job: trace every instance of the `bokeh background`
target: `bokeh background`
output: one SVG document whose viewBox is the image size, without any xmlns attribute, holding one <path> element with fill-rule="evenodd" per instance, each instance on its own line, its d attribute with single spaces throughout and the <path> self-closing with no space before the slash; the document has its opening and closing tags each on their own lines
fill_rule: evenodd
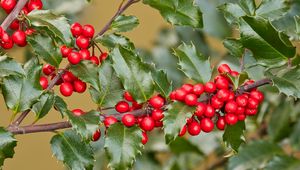
<svg viewBox="0 0 300 170">
<path fill-rule="evenodd" d="M 65 169 L 62 163 L 57 161 L 55 157 L 52 156 L 52 152 L 49 143 L 54 133 L 38 133 L 36 134 L 20 135 L 16 136 L 18 143 L 15 152 L 16 152 L 13 159 L 7 159 L 3 168 L 5 170 L 16 170 L 20 169 L 25 170 L 61 170 Z M 158 12 L 145 5 L 139 3 L 127 9 L 126 14 L 136 15 L 140 20 L 140 25 L 131 32 L 126 34 L 136 45 L 136 46 L 150 49 L 161 27 L 168 27 L 167 23 L 163 21 L 162 17 L 160 16 Z M 119 0 L 93 0 L 90 5 L 86 5 L 77 0 L 67 0 L 72 4 L 66 5 L 69 11 L 74 12 L 80 9 L 78 6 L 85 5 L 84 9 L 82 9 L 80 13 L 72 14 L 74 22 L 75 20 L 83 24 L 91 24 L 95 26 L 95 29 L 99 31 L 110 18 L 113 15 L 121 1 Z M 89 110 L 95 107 L 89 96 L 88 91 L 83 95 L 74 94 L 72 97 L 66 99 L 70 108 L 82 108 L 86 110 Z M 0 115 L 1 113 L 0 125 L 4 127 L 8 125 L 11 114 L 11 112 L 7 110 L 2 96 L 0 99 Z M 51 111 L 46 118 L 42 119 L 37 123 L 47 123 L 61 120 L 60 113 L 55 111 Z M 23 49 L 14 48 L 17 50 L 9 51 L 10 55 L 20 61 L 23 61 Z M 24 124 L 28 124 L 32 123 L 34 117 L 32 113 L 24 122 Z M 60 0 L 56 1 L 60 4 Z"/>
</svg>

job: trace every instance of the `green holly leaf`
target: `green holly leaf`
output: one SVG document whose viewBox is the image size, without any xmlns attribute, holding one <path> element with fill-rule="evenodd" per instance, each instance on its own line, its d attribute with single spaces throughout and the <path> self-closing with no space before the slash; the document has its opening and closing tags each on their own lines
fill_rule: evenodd
<svg viewBox="0 0 300 170">
<path fill-rule="evenodd" d="M 0 160 L 0 169 L 2 167 L 5 159 L 7 158 L 11 158 L 13 157 L 15 152 L 14 151 L 15 146 L 17 145 L 17 141 L 10 132 L 6 131 L 4 128 L 0 127 Z"/>
<path fill-rule="evenodd" d="M 62 117 L 64 117 L 64 113 L 68 111 L 67 105 L 61 97 L 57 96 L 55 96 L 55 101 L 54 105 L 55 109 L 59 111 L 61 113 Z"/>
<path fill-rule="evenodd" d="M 112 23 L 110 27 L 111 30 L 115 32 L 126 32 L 130 31 L 136 27 L 137 25 L 138 27 L 139 22 L 138 18 L 134 16 L 130 16 L 120 15 L 119 16 L 115 18 L 115 19 Z"/>
<path fill-rule="evenodd" d="M 266 66 L 275 65 L 281 65 L 287 62 L 287 59 L 295 56 L 296 52 L 295 48 L 289 40 L 287 36 L 281 32 L 277 31 L 270 22 L 266 20 L 261 17 L 254 17 L 244 16 L 240 26 L 241 37 L 241 41 L 244 47 L 251 50 L 257 60 L 261 64 Z"/>
<path fill-rule="evenodd" d="M 287 156 L 276 156 L 271 160 L 270 161 L 265 168 L 265 170 L 293 170 L 300 169 L 300 161 L 297 159 L 293 157 Z"/>
<path fill-rule="evenodd" d="M 223 42 L 223 45 L 227 48 L 229 52 L 232 56 L 240 58 L 242 57 L 244 52 L 244 48 L 243 45 L 239 39 L 230 38 L 226 38 Z"/>
<path fill-rule="evenodd" d="M 169 146 L 171 151 L 175 154 L 179 155 L 185 153 L 195 153 L 199 155 L 204 155 L 204 153 L 194 144 L 187 139 L 183 138 L 175 138 L 177 139 L 172 142 L 171 142 Z"/>
<path fill-rule="evenodd" d="M 231 126 L 226 126 L 225 131 L 223 135 L 223 140 L 226 146 L 230 147 L 232 149 L 236 152 L 238 152 L 238 150 L 241 144 L 245 142 L 244 137 L 245 123 L 244 121 L 240 121 L 236 124 Z"/>
<path fill-rule="evenodd" d="M 67 45 L 71 45 L 72 41 L 72 35 L 70 31 L 70 26 L 68 22 L 67 18 L 66 18 L 62 16 L 58 16 L 52 13 L 51 11 L 47 10 L 35 10 L 31 12 L 26 16 L 26 17 L 29 22 L 30 25 L 37 30 L 41 30 L 42 31 L 47 30 L 47 33 L 59 38 L 63 43 Z"/>
<path fill-rule="evenodd" d="M 72 64 L 69 70 L 75 75 L 75 76 L 80 78 L 83 81 L 90 84 L 94 87 L 98 87 L 99 82 L 98 81 L 98 69 L 97 65 L 93 64 L 92 62 L 88 60 L 83 60 L 85 61 L 81 61 L 79 64 L 73 65 Z"/>
<path fill-rule="evenodd" d="M 254 169 L 259 168 L 263 165 L 274 156 L 278 154 L 282 154 L 283 152 L 281 148 L 277 145 L 276 144 L 265 141 L 256 141 L 252 143 L 251 143 L 240 149 L 239 154 L 230 158 L 229 160 L 228 169 L 234 170 L 243 169 Z"/>
<path fill-rule="evenodd" d="M 164 131 L 166 143 L 168 144 L 175 140 L 177 137 L 180 131 L 186 123 L 186 120 L 192 117 L 193 114 L 196 108 L 188 106 L 183 103 L 179 102 L 175 102 L 171 104 L 169 104 L 167 109 L 164 113 L 163 123 L 164 127 Z"/>
<path fill-rule="evenodd" d="M 286 137 L 291 133 L 292 129 L 291 130 L 290 114 L 292 111 L 293 106 L 292 106 L 290 102 L 283 102 L 272 112 L 270 120 L 268 124 L 268 132 L 270 139 L 274 142 L 278 142 L 285 138 Z"/>
<path fill-rule="evenodd" d="M 238 25 L 239 21 L 239 18 L 246 15 L 245 11 L 243 10 L 239 4 L 233 3 L 226 3 L 218 7 L 220 11 L 222 11 L 224 16 L 226 20 L 229 24 Z"/>
<path fill-rule="evenodd" d="M 51 109 L 55 102 L 55 97 L 53 93 L 46 93 L 44 94 L 40 97 L 39 101 L 32 106 L 32 110 L 36 115 L 36 120 L 40 119 L 47 115 Z"/>
<path fill-rule="evenodd" d="M 284 93 L 285 95 L 294 97 L 295 98 L 300 98 L 300 76 L 299 78 L 300 71 L 300 67 L 298 66 L 288 69 L 284 69 L 280 71 L 275 75 L 274 76 L 271 72 L 267 73 L 267 76 L 272 79 L 273 83 L 273 87 L 274 86 L 278 89 L 280 93 Z"/>
<path fill-rule="evenodd" d="M 166 1 L 158 0 L 143 0 L 143 4 L 144 3 L 158 10 L 165 20 L 166 20 L 173 25 L 177 25 L 190 26 L 196 28 L 200 28 L 203 26 L 202 15 L 201 11 L 198 7 L 194 5 L 194 0 L 170 0 Z"/>
<path fill-rule="evenodd" d="M 238 89 L 241 85 L 243 85 L 246 81 L 247 79 L 248 81 L 249 77 L 247 73 L 248 72 L 242 72 L 236 77 L 234 77 L 229 74 L 227 74 L 227 75 L 231 81 L 233 85 L 234 90 Z"/>
<path fill-rule="evenodd" d="M 121 123 L 118 123 L 111 125 L 107 130 L 105 141 L 105 148 L 107 156 L 108 156 L 109 162 L 108 166 L 113 169 L 118 169 L 122 170 L 129 169 L 131 168 L 135 160 L 137 155 L 142 153 L 141 152 L 143 146 L 141 142 L 142 138 L 142 132 L 140 128 L 136 126 L 128 128 L 121 124 Z"/>
<path fill-rule="evenodd" d="M 3 78 L 2 86 L 1 87 L 5 102 L 7 107 L 12 110 L 15 114 L 26 110 L 31 108 L 32 105 L 37 101 L 39 97 L 42 93 L 40 84 L 39 83 L 39 79 L 41 71 L 42 66 L 38 64 L 34 64 L 27 63 L 25 66 L 26 76 L 22 77 L 21 77 L 17 75 L 11 75 Z M 32 59 L 31 61 L 28 62 L 32 62 Z"/>
<path fill-rule="evenodd" d="M 95 41 L 100 43 L 104 46 L 110 49 L 112 49 L 118 46 L 127 47 L 125 48 L 131 49 L 135 49 L 134 44 L 126 37 L 122 35 L 116 34 L 106 34 L 100 37 L 97 37 Z"/>
<path fill-rule="evenodd" d="M 94 102 L 98 105 L 102 107 L 110 107 L 115 105 L 118 101 L 122 100 L 123 92 L 123 87 L 120 81 L 112 67 L 111 63 L 108 61 L 102 63 L 101 67 L 99 67 L 97 76 L 98 75 L 97 79 L 99 83 L 99 85 L 95 87 L 91 87 L 90 89 L 90 93 Z"/>
<path fill-rule="evenodd" d="M 72 130 L 68 130 L 62 133 L 57 133 L 51 140 L 50 145 L 51 143 L 51 148 L 54 155 L 58 160 L 63 161 L 63 163 L 71 169 L 78 170 L 82 170 L 86 169 L 91 170 L 93 169 L 94 160 L 93 151 L 90 145 L 82 141 L 82 138 Z"/>
<path fill-rule="evenodd" d="M 160 70 L 158 71 L 152 72 L 152 76 L 155 84 L 155 87 L 156 91 L 160 93 L 163 97 L 168 98 L 170 94 L 171 93 L 173 88 L 172 89 L 172 84 L 169 80 L 165 71 L 164 70 Z"/>
<path fill-rule="evenodd" d="M 56 67 L 58 67 L 62 60 L 62 56 L 61 55 L 58 47 L 56 46 L 51 38 L 51 37 L 44 35 L 40 34 L 36 34 L 36 35 L 29 36 L 27 37 L 27 41 L 31 46 L 35 54 L 42 59 L 48 63 Z"/>
<path fill-rule="evenodd" d="M 284 15 L 288 10 L 289 9 L 286 2 L 281 0 L 263 0 L 260 4 L 256 10 L 256 15 L 262 16 L 263 17 L 267 19 L 272 19 L 272 20 L 280 17 Z"/>
<path fill-rule="evenodd" d="M 83 115 L 79 116 L 75 116 L 71 111 L 66 111 L 65 110 L 64 115 L 68 117 L 69 122 L 72 124 L 72 128 L 85 139 L 87 140 L 91 140 L 92 137 L 95 132 L 99 129 L 100 121 L 100 112 L 92 110 L 92 111 L 87 112 Z"/>
<path fill-rule="evenodd" d="M 142 61 L 140 57 L 134 52 L 130 50 L 126 49 L 122 47 L 117 47 L 119 48 L 114 48 L 110 55 L 112 57 L 113 63 L 112 65 L 114 69 L 121 81 L 126 91 L 128 91 L 138 103 L 142 103 L 148 100 L 152 95 L 154 91 L 153 79 L 152 78 L 149 65 L 148 65 Z"/>
<path fill-rule="evenodd" d="M 18 63 L 11 58 L 10 58 L 6 55 L 2 55 L 4 56 L 0 56 L 0 77 L 3 77 L 11 75 L 15 75 L 24 76 L 25 74 L 24 70 L 22 68 L 21 64 Z"/>
<path fill-rule="evenodd" d="M 197 82 L 205 83 L 209 81 L 211 79 L 212 71 L 210 65 L 209 59 L 198 52 L 197 52 L 195 47 L 193 44 L 189 45 L 188 45 L 184 43 L 174 50 L 175 51 L 175 55 L 179 58 L 179 63 L 180 68 L 185 74 L 185 75 L 194 80 Z"/>
<path fill-rule="evenodd" d="M 255 0 L 249 0 L 245 1 L 243 0 L 239 0 L 240 7 L 243 9 L 246 14 L 251 16 L 255 15 L 256 6 L 255 4 Z"/>
</svg>

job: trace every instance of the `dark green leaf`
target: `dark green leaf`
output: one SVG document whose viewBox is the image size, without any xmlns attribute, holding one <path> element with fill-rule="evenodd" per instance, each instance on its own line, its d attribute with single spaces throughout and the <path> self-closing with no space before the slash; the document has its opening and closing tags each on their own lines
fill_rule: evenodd
<svg viewBox="0 0 300 170">
<path fill-rule="evenodd" d="M 110 27 L 111 30 L 115 32 L 126 32 L 131 30 L 136 27 L 139 23 L 139 21 L 137 17 L 133 16 L 131 16 L 119 15 L 112 23 Z"/>
<path fill-rule="evenodd" d="M 180 131 L 186 123 L 186 120 L 192 116 L 195 110 L 195 107 L 190 107 L 180 102 L 175 102 L 169 105 L 168 104 L 168 108 L 164 113 L 164 118 L 163 120 L 164 130 L 166 142 L 168 144 L 176 139 Z"/>
<path fill-rule="evenodd" d="M 55 96 L 55 101 L 54 105 L 57 110 L 62 114 L 63 117 L 64 115 L 64 113 L 68 110 L 67 105 L 61 97 L 57 96 Z"/>
<path fill-rule="evenodd" d="M 249 169 L 254 169 L 259 168 L 263 165 L 274 156 L 278 154 L 282 154 L 283 152 L 279 146 L 275 144 L 269 142 L 263 141 L 256 141 L 243 147 L 236 156 L 231 157 L 229 160 L 228 169 L 232 170 Z"/>
<path fill-rule="evenodd" d="M 91 87 L 90 89 L 90 93 L 94 102 L 98 105 L 102 107 L 109 107 L 113 106 L 119 101 L 122 99 L 123 91 L 123 87 L 119 79 L 116 75 L 115 71 L 114 71 L 110 62 L 104 62 L 98 70 L 98 79 L 99 85 L 95 87 Z"/>
<path fill-rule="evenodd" d="M 263 0 L 259 6 L 256 11 L 256 15 L 262 16 L 263 17 L 267 19 L 275 19 L 280 17 L 286 13 L 288 9 L 287 4 L 285 1 L 279 0 Z"/>
<path fill-rule="evenodd" d="M 60 53 L 59 49 L 54 43 L 51 38 L 51 37 L 39 34 L 35 35 L 26 37 L 29 44 L 30 44 L 32 48 L 36 55 L 48 63 L 56 67 L 59 67 L 60 62 L 62 61 L 62 57 Z"/>
<path fill-rule="evenodd" d="M 137 155 L 141 153 L 143 146 L 141 142 L 142 138 L 142 132 L 140 128 L 135 126 L 133 127 L 128 128 L 121 124 L 121 123 L 117 123 L 112 125 L 107 129 L 107 132 L 105 140 L 105 149 L 109 159 L 109 164 L 108 166 L 113 169 L 123 170 L 128 169 L 132 166 L 135 160 Z"/>
<path fill-rule="evenodd" d="M 10 58 L 6 55 L 2 55 L 4 56 L 0 56 L 0 77 L 3 77 L 11 75 L 18 75 L 23 76 L 25 73 L 23 69 L 22 68 L 21 64 L 18 63 L 11 58 Z"/>
<path fill-rule="evenodd" d="M 50 93 L 46 93 L 44 94 L 40 97 L 40 98 L 38 102 L 33 105 L 32 110 L 36 115 L 36 120 L 40 119 L 46 115 L 51 109 L 55 102 L 55 98 L 54 94 Z"/>
<path fill-rule="evenodd" d="M 75 65 L 71 65 L 70 70 L 75 76 L 80 78 L 81 80 L 90 84 L 94 87 L 98 87 L 99 82 L 98 81 L 98 67 L 90 61 L 86 60 L 85 60 L 83 61 L 82 61 L 78 64 Z"/>
<path fill-rule="evenodd" d="M 49 32 L 53 34 L 53 36 L 57 37 L 63 42 L 68 45 L 70 45 L 72 41 L 71 37 L 72 37 L 70 30 L 70 26 L 68 22 L 67 18 L 66 18 L 62 16 L 58 16 L 52 13 L 48 10 L 35 10 L 31 12 L 26 16 L 29 21 L 31 26 L 34 26 L 32 27 L 39 30 L 43 30 L 46 28 L 48 31 Z"/>
<path fill-rule="evenodd" d="M 119 45 L 130 49 L 134 49 L 134 44 L 126 37 L 122 35 L 116 34 L 106 34 L 102 36 L 97 38 L 96 39 L 95 41 L 100 43 L 104 46 L 110 49 L 112 49 L 118 46 Z"/>
<path fill-rule="evenodd" d="M 290 114 L 292 111 L 292 107 L 290 102 L 283 102 L 272 112 L 270 120 L 268 124 L 268 133 L 269 135 L 271 140 L 275 142 L 278 142 L 289 135 L 291 131 L 290 120 Z"/>
<path fill-rule="evenodd" d="M 297 125 L 294 125 L 292 132 L 290 136 L 290 142 L 293 147 L 294 149 L 295 147 L 298 151 L 300 148 L 300 134 L 299 136 L 300 132 L 300 118 L 297 123 L 295 124 Z"/>
<path fill-rule="evenodd" d="M 210 65 L 209 59 L 201 54 L 199 54 L 196 50 L 195 46 L 193 44 L 189 45 L 187 45 L 184 43 L 178 47 L 175 51 L 175 55 L 179 58 L 179 65 L 181 70 L 190 78 L 198 82 L 204 83 L 208 82 L 211 78 L 212 72 Z"/>
<path fill-rule="evenodd" d="M 202 19 L 202 14 L 200 10 L 197 6 L 194 5 L 194 1 L 192 0 L 170 0 L 166 1 L 158 0 L 143 0 L 143 3 L 147 4 L 156 9 L 159 10 L 160 14 L 164 17 L 164 19 L 174 25 L 179 25 L 190 26 L 196 28 L 200 28 L 203 26 Z"/>
<path fill-rule="evenodd" d="M 4 128 L 0 127 L 0 169 L 2 167 L 5 159 L 7 158 L 11 158 L 13 157 L 15 152 L 14 151 L 15 146 L 17 145 L 17 141 L 10 132 L 7 132 Z"/>
<path fill-rule="evenodd" d="M 178 155 L 182 154 L 183 153 L 195 153 L 199 155 L 203 155 L 203 152 L 195 145 L 188 140 L 184 138 L 175 138 L 177 139 L 172 142 L 171 142 L 169 146 L 172 152 Z"/>
<path fill-rule="evenodd" d="M 149 66 L 143 62 L 139 56 L 132 51 L 124 48 L 122 47 L 118 47 L 120 48 L 116 48 L 112 51 L 110 56 L 112 57 L 113 63 L 113 67 L 115 71 L 120 79 L 125 89 L 126 90 L 130 93 L 137 102 L 140 103 L 147 101 L 152 95 L 154 91 L 153 79 L 152 78 Z"/>
<path fill-rule="evenodd" d="M 235 57 L 241 58 L 243 56 L 244 50 L 243 44 L 242 44 L 240 40 L 232 38 L 228 38 L 223 41 L 224 46 L 229 50 L 229 53 Z"/>
<path fill-rule="evenodd" d="M 94 162 L 93 152 L 91 146 L 88 144 L 82 141 L 81 137 L 71 130 L 68 130 L 63 133 L 59 133 L 52 138 L 50 144 L 51 142 L 51 148 L 53 153 L 57 159 L 61 161 L 71 169 L 78 170 L 86 170 L 84 169 L 92 170 Z"/>
<path fill-rule="evenodd" d="M 255 15 L 256 6 L 255 4 L 255 0 L 239 0 L 240 7 L 243 9 L 246 14 L 252 16 L 250 15 Z"/>
<path fill-rule="evenodd" d="M 237 4 L 231 3 L 226 3 L 223 5 L 219 6 L 219 8 L 223 13 L 226 20 L 229 24 L 238 24 L 239 22 L 239 18 L 246 15 L 245 11 Z"/>
<path fill-rule="evenodd" d="M 91 110 L 83 115 L 79 116 L 75 116 L 71 111 L 67 111 L 64 113 L 68 118 L 71 124 L 73 129 L 83 137 L 81 138 L 87 139 L 85 140 L 90 140 L 95 132 L 99 129 L 100 119 L 100 112 Z"/>
<path fill-rule="evenodd" d="M 276 156 L 268 163 L 265 169 L 266 170 L 296 170 L 300 169 L 300 160 L 297 159 L 292 157 L 286 156 Z"/>
<path fill-rule="evenodd" d="M 223 140 L 226 145 L 231 148 L 236 152 L 237 152 L 241 144 L 245 142 L 244 138 L 245 122 L 243 121 L 239 121 L 238 123 L 232 126 L 229 126 L 231 125 L 226 126 L 225 131 L 223 135 Z"/>
<path fill-rule="evenodd" d="M 169 80 L 167 76 L 167 75 L 164 70 L 160 70 L 158 71 L 152 72 L 152 76 L 155 84 L 155 88 L 160 94 L 166 98 L 168 98 L 170 93 L 172 92 L 172 84 Z"/>
</svg>

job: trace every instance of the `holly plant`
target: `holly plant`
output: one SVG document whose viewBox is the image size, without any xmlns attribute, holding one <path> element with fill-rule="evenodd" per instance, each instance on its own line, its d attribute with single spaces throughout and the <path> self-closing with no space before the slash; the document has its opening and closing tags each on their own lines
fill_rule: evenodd
<svg viewBox="0 0 300 170">
<path fill-rule="evenodd" d="M 7 109 L 11 110 L 11 123 L 6 127 L 0 127 L 0 165 L 2 166 L 6 158 L 13 158 L 17 141 L 15 136 L 33 133 L 50 132 L 54 134 L 50 142 L 53 155 L 70 169 L 100 169 L 108 167 L 112 169 L 193 169 L 201 167 L 205 169 L 225 168 L 235 170 L 258 169 L 300 169 L 300 115 L 298 98 L 300 98 L 300 59 L 299 55 L 300 25 L 300 2 L 296 0 L 133 0 L 121 0 L 116 12 L 101 30 L 96 30 L 92 24 L 76 22 L 76 14 L 90 1 L 76 0 L 59 1 L 55 0 L 1 0 L 0 4 L 5 16 L 0 28 L 1 55 L 0 60 L 0 87 Z M 139 25 L 139 20 L 136 16 L 125 14 L 127 9 L 139 2 L 158 11 L 172 27 L 162 29 L 152 50 L 139 48 L 122 33 L 132 30 Z M 97 107 L 87 110 L 69 107 L 65 99 L 75 93 L 89 93 L 91 100 Z M 62 122 L 39 124 L 38 120 L 45 119 L 50 110 L 61 115 Z M 9 56 L 10 49 L 21 47 L 26 51 L 24 63 L 17 62 L 15 58 L 20 56 Z M 36 115 L 31 124 L 22 125 L 23 120 L 30 114 Z M 83 5 L 78 11 L 69 10 L 75 1 Z M 69 8 L 62 10 L 57 8 L 65 5 Z"/>
</svg>

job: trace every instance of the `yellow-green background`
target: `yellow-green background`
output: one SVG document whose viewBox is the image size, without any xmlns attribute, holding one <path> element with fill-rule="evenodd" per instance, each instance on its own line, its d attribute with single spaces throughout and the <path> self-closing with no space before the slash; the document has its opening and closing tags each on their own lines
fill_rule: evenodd
<svg viewBox="0 0 300 170">
<path fill-rule="evenodd" d="M 14 158 L 5 160 L 3 170 L 60 170 L 64 169 L 63 164 L 57 161 L 54 156 L 53 158 L 49 143 L 51 137 L 55 134 L 51 133 L 36 133 L 38 134 L 19 135 L 15 137 L 18 139 L 18 144 L 15 150 Z M 135 15 L 140 19 L 140 26 L 126 35 L 139 47 L 150 48 L 160 28 L 167 25 L 160 16 L 158 12 L 145 5 L 138 3 L 128 9 L 125 13 Z M 85 8 L 83 12 L 78 19 L 81 24 L 91 24 L 95 26 L 96 30 L 100 30 L 113 14 L 121 1 L 117 0 L 93 0 L 93 2 Z M 67 99 L 70 108 L 82 108 L 86 110 L 94 108 L 94 106 L 91 101 L 88 92 L 86 94 L 82 95 L 75 94 L 71 97 Z M 1 105 L 0 110 L 0 126 L 6 126 L 8 125 L 11 114 L 6 108 L 2 96 L 0 100 Z M 52 111 L 43 119 L 37 123 L 48 123 L 58 121 L 60 120 L 60 116 L 58 112 Z M 11 56 L 19 60 L 22 58 L 20 50 L 9 52 Z M 24 124 L 30 124 L 33 120 L 33 113 L 24 121 Z"/>
</svg>

